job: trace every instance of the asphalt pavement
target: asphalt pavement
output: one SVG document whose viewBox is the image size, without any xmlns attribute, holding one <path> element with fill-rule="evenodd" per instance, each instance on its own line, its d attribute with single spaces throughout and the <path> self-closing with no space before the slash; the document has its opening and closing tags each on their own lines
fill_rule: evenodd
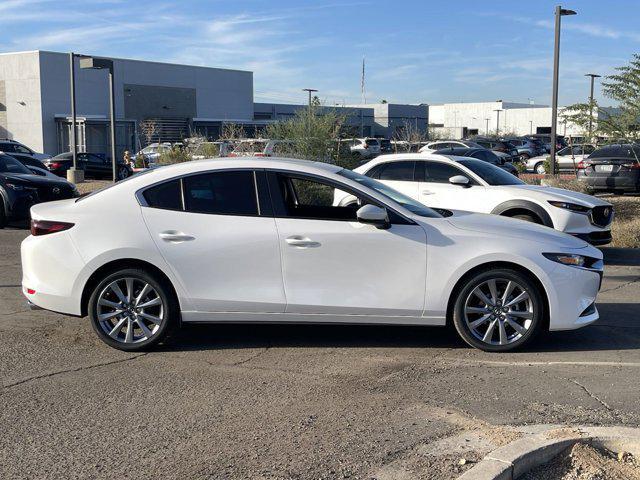
<svg viewBox="0 0 640 480">
<path fill-rule="evenodd" d="M 325 478 L 430 479 L 454 478 L 492 447 L 518 436 L 515 429 L 537 424 L 638 426 L 640 422 L 640 266 L 618 254 L 608 266 L 598 303 L 602 319 L 585 329 L 544 335 L 523 352 L 490 355 L 467 347 L 448 329 L 427 327 L 333 326 L 193 326 L 184 329 L 170 344 L 148 353 L 126 353 L 111 349 L 97 340 L 87 320 L 27 309 L 20 288 L 19 242 L 28 234 L 22 229 L 0 230 L 0 479 L 68 478 L 311 479 Z"/>
</svg>

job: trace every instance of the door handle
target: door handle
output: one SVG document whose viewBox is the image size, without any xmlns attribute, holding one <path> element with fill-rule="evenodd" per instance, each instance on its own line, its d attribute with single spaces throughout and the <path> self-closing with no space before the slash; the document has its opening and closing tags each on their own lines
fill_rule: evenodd
<svg viewBox="0 0 640 480">
<path fill-rule="evenodd" d="M 428 190 L 423 190 L 420 192 L 424 195 L 431 195 L 435 194 L 435 192 Z"/>
<path fill-rule="evenodd" d="M 188 235 L 178 231 L 173 230 L 170 230 L 159 233 L 159 237 L 164 241 L 172 243 L 180 243 L 186 241 L 190 241 L 195 239 L 195 237 Z"/>
<path fill-rule="evenodd" d="M 286 240 L 287 244 L 293 247 L 302 248 L 316 248 L 321 246 L 320 242 L 313 241 L 306 237 L 297 236 L 287 237 Z"/>
</svg>

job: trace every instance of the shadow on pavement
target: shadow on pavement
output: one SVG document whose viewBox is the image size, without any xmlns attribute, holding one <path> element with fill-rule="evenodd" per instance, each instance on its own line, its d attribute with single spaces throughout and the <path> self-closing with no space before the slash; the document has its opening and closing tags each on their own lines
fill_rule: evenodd
<svg viewBox="0 0 640 480">
<path fill-rule="evenodd" d="M 214 324 L 210 325 L 185 325 L 164 348 L 170 350 L 195 350 L 270 347 L 333 348 L 432 348 L 471 349 L 457 335 L 454 328 L 407 326 L 349 325 L 285 325 Z M 640 350 L 640 317 L 637 303 L 604 303 L 597 305 L 602 318 L 592 325 L 577 330 L 547 333 L 542 334 L 522 352 L 555 352 L 621 350 Z"/>
<path fill-rule="evenodd" d="M 622 248 L 604 247 L 600 249 L 603 253 L 605 265 L 628 266 L 640 266 L 640 249 L 628 248 Z"/>
</svg>

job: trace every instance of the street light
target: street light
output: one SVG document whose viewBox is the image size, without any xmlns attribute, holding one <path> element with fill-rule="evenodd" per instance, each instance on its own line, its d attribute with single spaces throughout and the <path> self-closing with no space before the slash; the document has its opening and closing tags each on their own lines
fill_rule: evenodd
<svg viewBox="0 0 640 480">
<path fill-rule="evenodd" d="M 489 135 L 489 124 L 490 118 L 485 118 L 486 123 L 485 134 L 488 135 Z"/>
<path fill-rule="evenodd" d="M 80 69 L 108 69 L 109 87 L 110 120 L 110 134 L 111 144 L 112 170 L 114 184 L 117 180 L 117 165 L 115 141 L 115 114 L 114 91 L 114 65 L 112 60 L 108 59 L 92 57 L 82 57 L 80 60 Z"/>
<path fill-rule="evenodd" d="M 77 152 L 76 129 L 76 106 L 75 83 L 75 64 L 74 60 L 77 55 L 72 52 L 69 53 L 70 77 L 71 116 L 71 121 L 70 142 L 72 157 L 72 167 L 67 172 L 67 180 L 73 183 L 79 183 L 84 181 L 84 171 L 77 169 Z"/>
<path fill-rule="evenodd" d="M 308 92 L 308 103 L 309 107 L 311 107 L 312 95 L 313 92 L 318 92 L 318 90 L 316 89 L 309 88 L 305 88 L 301 90 L 304 91 Z"/>
<path fill-rule="evenodd" d="M 594 82 L 595 78 L 599 78 L 602 76 L 597 74 L 589 73 L 584 76 L 590 77 L 590 105 L 589 128 L 589 141 L 592 141 L 592 136 L 593 116 L 594 94 Z"/>
<path fill-rule="evenodd" d="M 496 131 L 496 136 L 499 136 L 499 122 L 501 109 L 494 109 L 496 110 L 492 110 L 497 113 Z"/>
<path fill-rule="evenodd" d="M 550 158 L 551 171 L 554 175 L 556 171 L 556 147 L 557 125 L 558 94 L 560 41 L 561 16 L 565 16 L 575 15 L 577 14 L 574 10 L 564 9 L 558 5 L 555 10 L 555 32 L 554 53 L 553 76 L 552 105 L 551 143 Z"/>
</svg>

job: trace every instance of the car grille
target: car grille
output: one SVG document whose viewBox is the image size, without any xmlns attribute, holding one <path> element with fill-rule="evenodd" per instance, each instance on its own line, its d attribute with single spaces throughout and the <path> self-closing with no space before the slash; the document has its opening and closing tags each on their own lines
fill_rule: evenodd
<svg viewBox="0 0 640 480">
<path fill-rule="evenodd" d="M 63 186 L 56 186 L 52 187 L 42 187 L 38 188 L 38 202 L 45 202 L 66 199 L 73 197 L 73 192 L 70 188 Z"/>
<path fill-rule="evenodd" d="M 610 224 L 612 220 L 613 214 L 613 208 L 610 206 L 597 206 L 592 209 L 590 216 L 591 223 L 597 226 L 604 227 Z"/>
</svg>

